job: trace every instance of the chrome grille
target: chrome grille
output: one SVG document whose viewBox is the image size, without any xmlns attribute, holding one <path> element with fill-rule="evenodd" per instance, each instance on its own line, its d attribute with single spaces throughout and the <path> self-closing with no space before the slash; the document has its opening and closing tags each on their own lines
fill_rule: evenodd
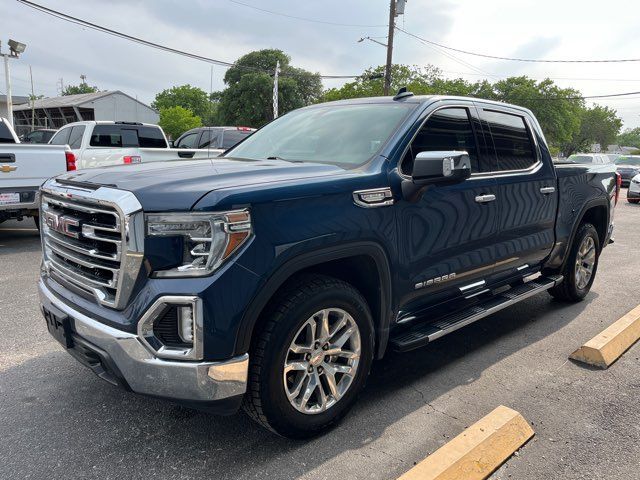
<svg viewBox="0 0 640 480">
<path fill-rule="evenodd" d="M 117 308 L 124 308 L 131 292 L 142 262 L 142 241 L 140 237 L 142 217 L 141 206 L 131 193 L 104 187 L 92 190 L 68 186 L 50 180 L 42 189 L 41 201 L 42 237 L 45 269 L 54 272 L 56 276 L 93 295 L 102 304 Z"/>
</svg>

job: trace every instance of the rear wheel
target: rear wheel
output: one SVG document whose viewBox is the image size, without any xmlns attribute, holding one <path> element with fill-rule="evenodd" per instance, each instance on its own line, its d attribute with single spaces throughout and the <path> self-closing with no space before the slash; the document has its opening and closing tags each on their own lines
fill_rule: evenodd
<svg viewBox="0 0 640 480">
<path fill-rule="evenodd" d="M 600 251 L 600 245 L 597 231 L 593 225 L 589 223 L 585 223 L 578 228 L 568 259 L 562 272 L 564 278 L 563 282 L 548 291 L 555 298 L 566 301 L 580 301 L 588 294 L 595 278 L 597 269 Z"/>
<path fill-rule="evenodd" d="M 253 419 L 280 435 L 295 438 L 306 438 L 319 434 L 331 427 L 348 412 L 364 385 L 369 372 L 373 356 L 373 332 L 371 315 L 365 299 L 354 287 L 345 282 L 327 276 L 313 275 L 298 278 L 276 298 L 262 331 L 256 336 L 250 355 L 249 385 L 244 404 L 245 409 Z"/>
</svg>

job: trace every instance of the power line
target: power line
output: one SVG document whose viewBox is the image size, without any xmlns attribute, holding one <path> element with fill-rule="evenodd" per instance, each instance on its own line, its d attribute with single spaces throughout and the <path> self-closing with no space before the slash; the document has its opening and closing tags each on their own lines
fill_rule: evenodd
<svg viewBox="0 0 640 480">
<path fill-rule="evenodd" d="M 411 37 L 435 46 L 467 55 L 471 55 L 486 58 L 498 60 L 513 61 L 533 63 L 613 63 L 636 62 L 640 62 L 640 58 L 624 59 L 583 60 L 568 60 L 564 59 L 560 60 L 531 59 L 508 57 L 484 54 L 455 48 L 438 43 L 424 38 L 409 32 L 401 28 L 396 26 L 396 29 Z"/>
<path fill-rule="evenodd" d="M 327 21 L 319 20 L 305 17 L 301 17 L 266 9 L 236 0 L 229 0 L 229 2 L 249 8 L 265 13 L 303 21 L 322 24 L 334 26 L 347 27 L 369 28 L 386 27 L 388 26 L 385 24 L 368 25 L 366 24 L 350 24 Z"/>
<path fill-rule="evenodd" d="M 43 6 L 28 0 L 17 0 L 22 4 L 59 19 L 98 31 L 156 49 L 180 55 L 197 60 L 229 68 L 234 67 L 270 74 L 272 72 L 255 67 L 244 66 L 221 60 L 215 59 L 173 48 L 146 40 L 96 24 L 87 21 Z M 358 77 L 361 75 L 318 75 L 324 79 L 349 79 Z M 294 73 L 288 72 L 282 76 L 299 76 Z"/>
</svg>

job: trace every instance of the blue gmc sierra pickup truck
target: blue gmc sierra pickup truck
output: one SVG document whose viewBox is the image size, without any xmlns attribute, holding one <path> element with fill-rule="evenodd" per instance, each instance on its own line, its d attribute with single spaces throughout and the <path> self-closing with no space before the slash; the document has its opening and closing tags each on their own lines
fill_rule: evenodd
<svg viewBox="0 0 640 480">
<path fill-rule="evenodd" d="M 42 309 L 50 333 L 75 357 L 106 381 L 131 391 L 222 414 L 234 413 L 242 405 L 255 420 L 282 435 L 301 439 L 324 431 L 346 414 L 365 384 L 372 362 L 391 350 L 407 352 L 544 290 L 563 301 L 579 301 L 591 290 L 602 249 L 612 240 L 614 207 L 619 196 L 619 181 L 612 165 L 554 165 L 538 122 L 530 111 L 516 106 L 470 98 L 414 95 L 402 90 L 394 97 L 357 99 L 310 106 L 279 117 L 217 159 L 150 163 L 71 172 L 50 180 L 41 189 L 41 221 L 43 260 L 39 286 Z"/>
</svg>

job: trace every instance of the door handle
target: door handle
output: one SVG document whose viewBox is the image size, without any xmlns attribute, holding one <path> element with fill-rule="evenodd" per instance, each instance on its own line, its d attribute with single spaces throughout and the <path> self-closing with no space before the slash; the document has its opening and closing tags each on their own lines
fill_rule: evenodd
<svg viewBox="0 0 640 480">
<path fill-rule="evenodd" d="M 555 192 L 555 187 L 542 187 L 541 189 L 540 187 L 540 192 L 545 195 L 547 195 Z"/>
<path fill-rule="evenodd" d="M 195 153 L 194 151 L 188 151 L 184 152 L 178 152 L 178 156 L 181 158 L 193 158 L 193 157 Z"/>
<path fill-rule="evenodd" d="M 496 200 L 496 196 L 492 194 L 487 194 L 483 195 L 480 195 L 475 197 L 475 202 L 480 203 L 486 203 L 491 202 Z"/>
</svg>

